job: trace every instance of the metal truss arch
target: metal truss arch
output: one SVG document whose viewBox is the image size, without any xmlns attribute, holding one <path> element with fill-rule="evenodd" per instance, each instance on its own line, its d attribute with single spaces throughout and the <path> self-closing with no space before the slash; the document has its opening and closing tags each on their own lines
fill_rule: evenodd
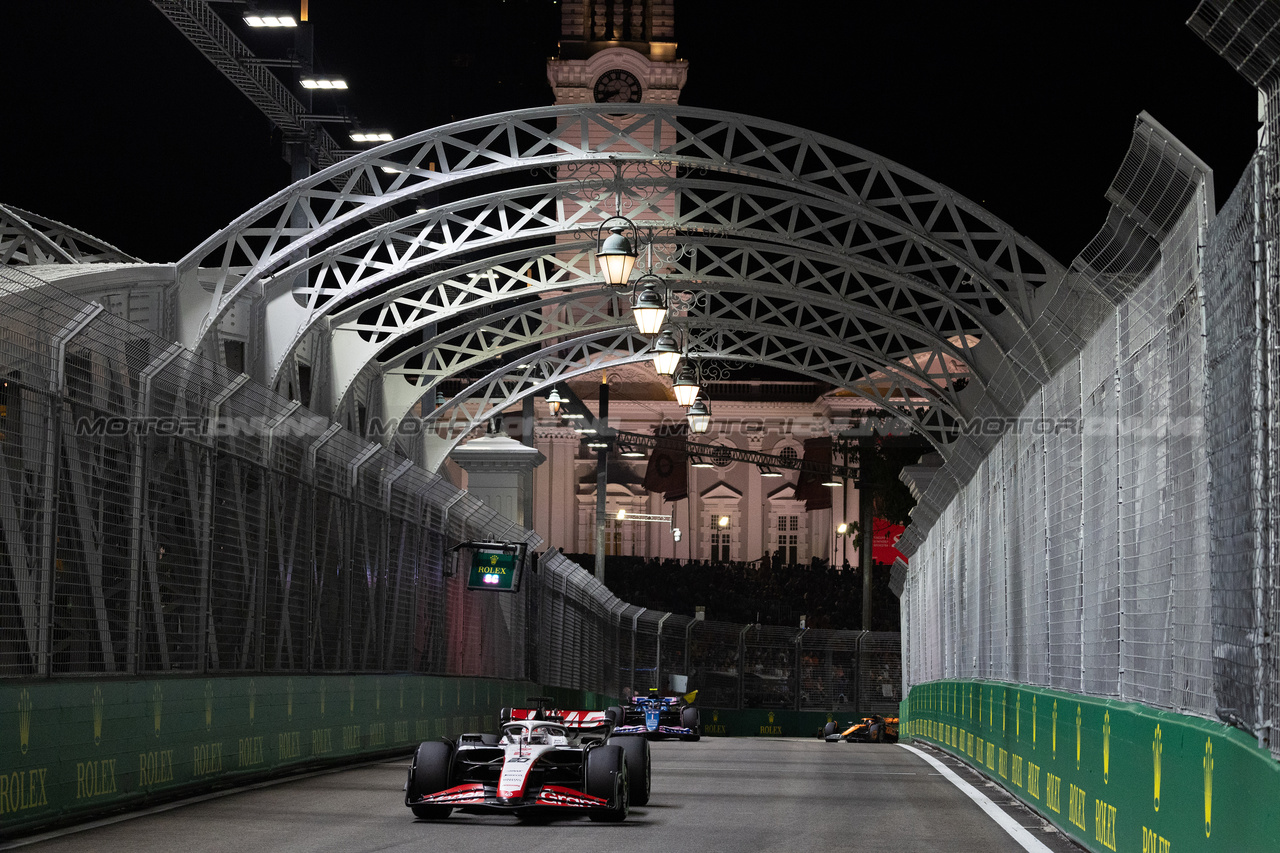
<svg viewBox="0 0 1280 853">
<path fill-rule="evenodd" d="M 384 226 L 342 240 L 317 255 L 301 257 L 261 281 L 270 307 L 290 313 L 283 330 L 291 339 L 279 340 L 280 332 L 270 332 L 266 346 L 273 384 L 286 359 L 314 324 L 382 300 L 398 306 L 409 304 L 408 295 L 420 291 L 423 304 L 454 304 L 450 298 L 425 286 L 422 278 L 402 278 L 459 257 L 491 252 L 509 243 L 536 241 L 525 256 L 577 250 L 568 268 L 578 275 L 595 276 L 594 260 L 580 236 L 593 219 L 607 214 L 599 197 L 569 213 L 563 183 L 538 188 L 503 191 L 443 206 L 403 220 L 399 227 Z M 856 211 L 830 209 L 823 224 L 797 229 L 794 215 L 770 218 L 771 228 L 760 229 L 759 205 L 737 204 L 733 207 L 742 214 L 690 225 L 683 216 L 643 224 L 676 231 L 670 240 L 699 250 L 693 260 L 713 270 L 742 257 L 786 287 L 799 284 L 776 271 L 779 264 L 803 263 L 857 278 L 860 287 L 843 286 L 841 297 L 878 299 L 868 280 L 879 279 L 882 289 L 901 293 L 906 306 L 880 304 L 886 315 L 910 309 L 927 325 L 925 302 L 942 301 L 971 318 L 954 323 L 953 334 L 969 334 L 994 299 L 1004 313 L 1017 318 L 1012 334 L 1024 334 L 1023 305 L 1010 302 L 989 284 L 974 289 L 974 273 L 961 259 L 941 256 L 925 257 L 926 248 L 917 235 L 898 235 L 890 239 L 877 238 L 855 251 L 852 231 L 862 227 Z M 802 198 L 773 197 L 784 209 L 805 208 L 813 221 L 815 207 Z M 519 286 L 519 279 L 487 276 L 492 285 L 508 292 Z M 663 196 L 685 198 L 684 183 L 663 189 Z M 983 338 L 1010 322 L 1008 318 L 986 326 Z M 805 271 L 805 279 L 821 279 L 815 270 Z M 700 279 L 706 274 L 692 268 L 686 274 Z M 681 275 L 677 260 L 666 273 Z M 297 281 L 309 282 L 300 291 Z"/>
<path fill-rule="evenodd" d="M 408 334 L 426 335 L 438 345 L 451 346 L 430 324 L 469 325 L 468 312 L 487 310 L 511 317 L 510 308 L 584 290 L 596 275 L 589 234 L 606 216 L 625 211 L 640 227 L 688 247 L 657 270 L 674 286 L 713 294 L 706 322 L 739 336 L 719 349 L 769 352 L 791 370 L 809 369 L 809 354 L 794 358 L 790 338 L 801 331 L 814 358 L 825 352 L 815 337 L 830 336 L 825 358 L 847 350 L 861 370 L 917 371 L 922 363 L 958 358 L 983 389 L 996 362 L 1013 360 L 1016 373 L 1046 379 L 1051 361 L 1031 334 L 1043 296 L 1063 286 L 1064 270 L 1051 257 L 983 209 L 933 181 L 862 149 L 797 128 L 738 115 L 674 106 L 641 105 L 628 117 L 611 116 L 596 104 L 542 108 L 468 120 L 403 138 L 335 164 L 270 198 L 179 262 L 178 312 L 183 340 L 196 348 L 216 342 L 218 321 L 236 299 L 248 293 L 261 300 L 267 331 L 258 358 L 273 383 L 304 340 L 329 342 L 330 406 L 344 399 L 357 373 L 385 366 L 383 352 L 412 348 Z M 476 364 L 495 328 L 475 324 L 441 365 Z M 440 192 L 456 200 L 402 216 L 397 208 Z M 585 344 L 578 331 L 537 332 L 573 347 Z M 932 405 L 943 419 L 963 414 L 957 401 Z M 826 371 L 843 388 L 854 374 L 842 366 Z M 530 327 L 519 345 L 526 349 L 542 341 Z M 900 383 L 931 394 L 932 380 Z M 322 324 L 331 337 L 313 335 Z"/>
<path fill-rule="evenodd" d="M 45 264 L 142 263 L 138 259 L 99 239 L 72 227 L 12 206 L 0 205 L 0 266 L 31 266 Z"/>
<path fill-rule="evenodd" d="M 841 342 L 823 334 L 794 328 L 783 335 L 775 331 L 763 332 L 748 319 L 718 320 L 711 326 L 702 323 L 691 335 L 692 357 L 733 358 L 803 371 L 873 400 L 877 396 L 866 392 L 868 388 L 886 386 L 918 405 L 939 406 L 953 419 L 961 417 L 953 386 L 960 375 L 951 375 L 944 364 L 912 365 L 887 361 L 864 349 Z M 461 341 L 432 339 L 424 349 L 431 353 L 432 364 L 411 370 L 385 372 L 388 384 L 399 379 L 411 385 L 420 397 L 430 394 L 440 382 L 512 353 L 525 356 L 532 347 L 553 342 L 554 347 L 568 350 L 602 334 L 621 333 L 630 322 L 606 317 L 580 326 L 578 338 L 565 338 L 557 324 L 522 335 L 493 328 L 470 330 Z M 409 408 L 402 405 L 388 415 L 395 420 L 406 415 Z M 714 341 L 723 341 L 725 332 L 735 333 L 729 343 L 716 348 Z M 405 400 L 404 394 L 388 393 L 386 397 Z M 647 343 L 642 355 L 649 355 Z"/>
<path fill-rule="evenodd" d="M 991 267 L 1015 289 L 1055 278 L 1061 266 L 980 207 L 909 170 L 854 146 L 781 124 L 737 115 L 679 107 L 639 105 L 636 114 L 620 120 L 593 104 L 535 109 L 478 118 L 423 132 L 349 158 L 278 193 L 202 244 L 178 264 L 185 271 L 215 258 L 218 270 L 199 333 L 187 343 L 197 344 L 235 296 L 292 257 L 311 252 L 332 235 L 356 224 L 371 213 L 388 211 L 396 203 L 463 181 L 500 174 L 611 160 L 662 162 L 805 187 L 806 195 L 843 199 L 902 223 L 903 228 L 934 235 L 972 259 L 975 268 Z M 184 329 L 191 325 L 190 304 L 184 306 Z"/>
<path fill-rule="evenodd" d="M 530 355 L 519 365 L 499 368 L 470 384 L 454 397 L 425 415 L 426 424 L 443 442 L 435 451 L 427 467 L 434 467 L 472 432 L 506 409 L 527 397 L 545 392 L 557 383 L 621 365 L 649 359 L 648 341 L 632 329 L 602 331 L 584 336 L 570 345 L 557 344 Z M 897 388 L 886 388 L 881 396 L 859 395 L 909 423 L 942 453 L 949 442 L 954 424 L 938 407 L 926 405 L 920 400 L 892 401 Z M 706 352 L 704 357 L 730 361 L 761 362 L 757 354 L 742 350 L 734 353 Z M 796 363 L 786 365 L 796 374 L 831 382 L 831 376 L 815 366 Z M 629 341 L 636 349 L 627 350 Z"/>
<path fill-rule="evenodd" d="M 700 288 L 708 284 L 723 289 L 749 285 L 770 286 L 783 298 L 802 292 L 806 298 L 836 300 L 851 310 L 874 311 L 889 325 L 900 322 L 918 326 L 927 334 L 949 337 L 963 333 L 994 341 L 1003 353 L 999 326 L 951 293 L 932 286 L 908 274 L 880 267 L 861 259 L 791 247 L 773 247 L 748 235 L 722 235 L 701 233 L 685 238 L 687 253 L 668 262 L 661 272 L 673 285 Z M 530 297 L 564 288 L 599 285 L 588 242 L 557 243 L 555 256 L 536 247 L 429 272 L 368 299 L 334 306 L 328 322 L 380 337 L 391 336 L 437 320 L 460 306 L 473 309 L 514 297 Z"/>
<path fill-rule="evenodd" d="M 828 315 L 808 301 L 794 300 L 784 306 L 774 297 L 737 293 L 715 294 L 706 307 L 695 307 L 679 320 L 698 348 L 731 354 L 740 343 L 710 345 L 708 338 L 731 331 L 736 341 L 761 338 L 760 350 L 774 352 L 774 365 L 789 368 L 823 362 L 822 378 L 852 390 L 873 381 L 875 376 L 896 377 L 896 384 L 941 407 L 954 419 L 965 415 L 955 391 L 960 379 L 985 387 L 986 379 L 965 369 L 953 370 L 950 362 L 964 363 L 964 352 L 948 342 L 933 339 L 928 347 L 902 346 L 892 353 L 866 333 L 849 334 L 853 319 L 834 310 Z M 409 384 L 419 397 L 430 395 L 442 381 L 464 374 L 489 361 L 515 353 L 522 357 L 529 349 L 553 341 L 572 346 L 576 336 L 620 329 L 629 325 L 616 297 L 603 295 L 597 300 L 584 299 L 581 293 L 573 292 L 507 308 L 435 334 L 378 366 L 386 385 Z M 415 402 L 398 387 L 385 396 L 403 401 L 391 417 L 402 417 Z"/>
</svg>

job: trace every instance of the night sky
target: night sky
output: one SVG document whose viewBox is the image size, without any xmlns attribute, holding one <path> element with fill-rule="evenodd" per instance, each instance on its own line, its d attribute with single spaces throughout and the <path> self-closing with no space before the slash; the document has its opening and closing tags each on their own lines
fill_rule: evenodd
<svg viewBox="0 0 1280 853">
<path fill-rule="evenodd" d="M 676 20 L 679 55 L 691 64 L 682 104 L 746 113 L 817 130 L 893 160 L 975 200 L 1067 264 L 1101 227 L 1108 208 L 1103 195 L 1122 161 L 1137 114 L 1145 109 L 1215 170 L 1217 202 L 1224 203 L 1256 146 L 1256 92 L 1185 25 L 1197 0 L 1109 0 L 1105 2 L 840 0 L 789 2 L 677 0 Z M 5 5 L 0 74 L 7 97 L 5 128 L 0 134 L 0 200 L 79 228 L 149 261 L 173 261 L 289 181 L 277 131 L 147 0 L 43 0 Z M 555 50 L 561 7 L 551 0 L 310 0 L 320 69 L 345 74 L 352 87 L 342 100 L 366 127 L 385 127 L 402 136 L 456 119 L 552 102 L 544 62 Z M 292 36 L 237 29 L 259 56 L 282 57 Z M 234 5 L 213 4 L 238 19 Z"/>
</svg>

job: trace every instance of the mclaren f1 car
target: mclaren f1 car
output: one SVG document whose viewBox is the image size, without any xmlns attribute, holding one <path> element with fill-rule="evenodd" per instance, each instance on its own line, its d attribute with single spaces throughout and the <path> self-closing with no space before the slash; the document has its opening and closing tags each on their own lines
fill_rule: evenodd
<svg viewBox="0 0 1280 853">
<path fill-rule="evenodd" d="M 502 709 L 500 734 L 466 733 L 456 739 L 421 742 L 413 757 L 405 789 L 405 803 L 419 819 L 442 819 L 456 809 L 465 813 L 509 813 L 521 818 L 555 818 L 585 815 L 596 821 L 616 822 L 626 820 L 631 806 L 645 805 L 650 797 L 650 746 L 644 738 L 613 736 L 613 718 L 607 712 L 547 710 L 545 698 L 536 697 L 537 707 L 530 709 Z"/>
<path fill-rule="evenodd" d="M 898 741 L 899 729 L 899 717 L 886 717 L 874 714 L 843 725 L 831 720 L 825 724 L 823 731 L 824 740 L 831 742 L 843 741 L 847 742 L 894 743 Z"/>
</svg>

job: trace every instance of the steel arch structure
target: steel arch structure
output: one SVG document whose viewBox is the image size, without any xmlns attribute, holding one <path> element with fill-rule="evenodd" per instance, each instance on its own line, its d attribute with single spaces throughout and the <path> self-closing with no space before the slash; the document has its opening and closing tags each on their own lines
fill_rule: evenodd
<svg viewBox="0 0 1280 853">
<path fill-rule="evenodd" d="M 214 235 L 179 263 L 178 320 L 184 344 L 216 354 L 220 322 L 240 299 L 256 298 L 264 309 L 257 362 L 262 379 L 276 386 L 295 371 L 299 351 L 323 349 L 328 414 L 348 413 L 359 381 L 379 383 L 384 416 L 401 416 L 442 381 L 465 375 L 470 406 L 449 404 L 430 414 L 457 439 L 481 417 L 563 377 L 646 357 L 648 342 L 622 329 L 622 306 L 601 293 L 590 237 L 603 218 L 621 212 L 654 235 L 661 261 L 654 267 L 674 289 L 704 293 L 704 302 L 679 319 L 703 356 L 756 361 L 828 380 L 909 417 L 941 448 L 949 442 L 951 425 L 995 401 L 1001 412 L 1048 378 L 1061 355 L 1037 340 L 1038 309 L 1064 286 L 1066 272 L 1053 258 L 977 205 L 906 168 L 846 143 L 774 122 L 707 110 L 639 105 L 626 117 L 583 105 L 542 108 L 474 119 L 417 134 L 351 158 L 280 192 Z M 484 363 L 517 351 L 521 366 Z M 956 387 L 961 376 L 971 383 L 965 394 Z"/>
<path fill-rule="evenodd" d="M 0 205 L 0 266 L 32 266 L 46 264 L 130 263 L 140 263 L 140 260 L 97 238 L 64 224 L 12 206 Z"/>
</svg>

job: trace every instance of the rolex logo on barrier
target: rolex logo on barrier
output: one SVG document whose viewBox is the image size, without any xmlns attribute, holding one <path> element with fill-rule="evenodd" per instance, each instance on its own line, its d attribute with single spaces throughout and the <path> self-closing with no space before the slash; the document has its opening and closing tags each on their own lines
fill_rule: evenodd
<svg viewBox="0 0 1280 853">
<path fill-rule="evenodd" d="M 1207 738 L 1203 762 L 1204 770 L 1204 799 L 1205 821 L 1205 832 L 1206 838 L 1210 837 L 1211 831 L 1211 819 L 1213 762 L 1213 752 L 1211 738 Z"/>
<path fill-rule="evenodd" d="M 775 718 L 774 712 L 770 711 L 768 714 L 768 721 L 771 726 L 774 722 Z"/>
<path fill-rule="evenodd" d="M 1056 731 L 1058 716 L 1058 703 L 1055 698 L 1053 705 L 1052 716 L 1052 753 L 1055 760 L 1056 760 Z"/>
<path fill-rule="evenodd" d="M 95 686 L 92 699 L 94 741 L 95 745 L 100 745 L 102 733 L 104 712 L 104 701 L 100 686 Z"/>
<path fill-rule="evenodd" d="M 1157 724 L 1155 728 L 1153 742 L 1154 780 L 1154 809 L 1157 813 L 1160 808 L 1161 780 L 1162 740 L 1161 724 Z"/>
<path fill-rule="evenodd" d="M 205 705 L 205 723 L 206 731 L 211 730 L 213 714 L 213 701 L 214 689 L 212 680 L 206 680 L 204 691 Z"/>
<path fill-rule="evenodd" d="M 1037 698 L 1033 694 L 1032 701 L 1032 741 L 1033 747 L 1037 744 Z"/>
<path fill-rule="evenodd" d="M 1103 738 L 1103 772 L 1104 784 L 1109 784 L 1109 758 L 1110 736 L 1111 728 L 1109 710 L 1104 715 Z"/>
<path fill-rule="evenodd" d="M 1076 738 L 1076 758 L 1077 770 L 1080 766 L 1081 750 L 1082 709 L 1078 704 L 1077 709 L 1075 730 Z"/>
<path fill-rule="evenodd" d="M 21 753 L 25 755 L 29 748 L 32 710 L 32 702 L 28 690 L 25 688 L 20 691 L 18 698 L 20 749 Z"/>
</svg>

